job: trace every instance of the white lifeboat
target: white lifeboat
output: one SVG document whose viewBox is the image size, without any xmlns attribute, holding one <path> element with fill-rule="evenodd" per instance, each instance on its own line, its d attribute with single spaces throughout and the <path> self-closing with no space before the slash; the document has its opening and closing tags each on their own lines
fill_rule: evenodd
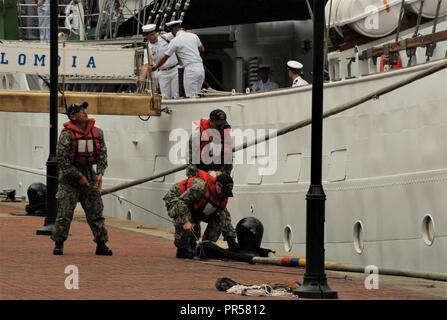
<svg viewBox="0 0 447 320">
<path fill-rule="evenodd" d="M 400 11 L 402 0 L 364 0 L 360 1 L 356 0 L 333 0 L 327 2 L 326 9 L 326 21 L 329 21 L 329 12 L 331 12 L 330 23 L 330 27 L 347 25 L 357 32 L 368 37 L 376 38 L 383 37 L 393 32 L 398 26 Z"/>
<path fill-rule="evenodd" d="M 433 19 L 435 18 L 438 4 L 438 0 L 425 0 L 422 11 L 422 16 L 426 18 Z M 419 13 L 421 2 L 421 0 L 407 0 L 406 3 L 407 3 L 410 10 L 416 14 L 420 14 Z M 441 2 L 441 4 L 439 13 L 439 17 L 442 17 L 447 15 L 447 1 L 445 0 Z"/>
</svg>

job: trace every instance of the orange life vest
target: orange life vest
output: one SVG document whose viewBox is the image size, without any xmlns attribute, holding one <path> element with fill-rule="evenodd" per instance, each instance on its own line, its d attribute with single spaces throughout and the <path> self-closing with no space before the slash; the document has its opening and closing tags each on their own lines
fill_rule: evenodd
<svg viewBox="0 0 447 320">
<path fill-rule="evenodd" d="M 214 137 L 212 135 L 208 136 L 206 131 L 211 128 L 209 123 L 209 119 L 200 119 L 200 135 L 201 139 L 200 144 L 200 166 L 206 171 L 213 170 L 213 165 L 218 165 L 220 166 L 225 164 L 225 154 L 232 154 L 231 128 L 225 128 L 219 131 L 220 136 L 221 140 L 220 143 L 222 147 L 221 152 L 221 158 L 220 164 L 215 164 L 213 163 L 209 164 L 205 164 L 202 160 L 202 153 L 205 147 L 211 142 L 212 142 Z"/>
<path fill-rule="evenodd" d="M 217 212 L 225 209 L 228 202 L 228 197 L 221 198 L 217 196 L 216 185 L 216 178 L 204 171 L 198 170 L 197 176 L 193 177 L 183 180 L 179 183 L 179 188 L 181 195 L 187 190 L 191 188 L 194 179 L 201 179 L 205 181 L 206 185 L 206 191 L 198 201 L 190 206 L 192 213 L 198 214 L 202 214 L 208 216 Z"/>
<path fill-rule="evenodd" d="M 402 61 L 400 57 L 400 55 L 398 55 L 396 61 L 393 62 L 389 55 L 385 55 L 385 54 L 381 56 L 380 67 L 380 72 L 382 72 L 392 70 L 396 70 L 402 68 Z"/>
<path fill-rule="evenodd" d="M 82 166 L 97 164 L 99 159 L 99 152 L 101 148 L 101 144 L 99 139 L 100 135 L 96 127 L 94 127 L 95 121 L 94 119 L 88 119 L 87 126 L 86 130 L 84 131 L 78 127 L 71 121 L 64 123 L 64 127 L 62 131 L 70 131 L 72 135 L 73 139 L 72 144 L 70 148 L 70 156 L 72 164 Z"/>
</svg>

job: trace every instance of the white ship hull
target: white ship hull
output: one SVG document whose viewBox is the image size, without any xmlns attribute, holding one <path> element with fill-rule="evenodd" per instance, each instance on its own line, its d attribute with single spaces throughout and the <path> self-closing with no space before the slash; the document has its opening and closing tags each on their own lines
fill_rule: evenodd
<svg viewBox="0 0 447 320">
<path fill-rule="evenodd" d="M 446 70 L 355 108 L 324 120 L 323 178 L 326 195 L 326 259 L 342 261 L 353 264 L 434 272 L 447 272 L 447 222 L 445 196 L 447 192 L 447 147 Z M 109 167 L 106 174 L 105 187 L 150 175 L 173 166 L 167 159 L 170 148 L 175 142 L 169 142 L 170 131 L 177 128 L 191 129 L 191 122 L 207 114 L 214 108 L 224 108 L 233 128 L 280 128 L 311 117 L 311 87 L 262 94 L 176 101 L 167 101 L 166 105 L 174 111 L 144 123 L 135 117 L 96 116 L 97 124 L 104 129 L 109 152 Z M 244 216 L 257 216 L 265 226 L 263 246 L 284 251 L 283 241 L 284 229 L 289 224 L 293 234 L 293 254 L 305 255 L 306 195 L 309 186 L 310 160 L 310 126 L 278 138 L 278 172 L 271 176 L 258 176 L 256 165 L 236 165 L 234 170 L 235 184 L 235 196 L 228 205 L 235 224 Z M 43 169 L 48 151 L 48 114 L 0 113 L 0 134 L 1 144 L 0 163 L 17 166 L 38 172 Z M 325 88 L 325 111 L 414 74 L 431 64 L 427 64 L 392 72 L 327 84 Z M 162 197 L 173 183 L 184 178 L 184 171 L 168 177 L 162 182 L 152 182 L 119 192 L 120 196 L 167 217 Z M 133 220 L 169 228 L 168 222 L 109 195 L 105 197 L 105 214 L 126 219 L 130 208 Z M 33 182 L 46 180 L 31 174 L 0 167 L 1 187 L 18 189 L 18 195 L 25 195 L 27 186 Z M 434 241 L 428 246 L 424 240 L 423 218 L 430 214 L 434 228 Z M 361 253 L 356 252 L 354 226 L 359 220 L 362 224 L 364 249 Z M 65 116 L 59 116 L 60 124 L 66 121 Z"/>
</svg>

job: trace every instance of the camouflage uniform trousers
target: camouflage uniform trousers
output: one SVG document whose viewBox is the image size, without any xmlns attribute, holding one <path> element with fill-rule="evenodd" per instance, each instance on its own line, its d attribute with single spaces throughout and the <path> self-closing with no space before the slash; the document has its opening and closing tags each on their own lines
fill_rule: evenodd
<svg viewBox="0 0 447 320">
<path fill-rule="evenodd" d="M 82 189 L 78 187 L 74 187 L 64 184 L 60 184 L 56 197 L 58 201 L 58 210 L 53 232 L 51 238 L 56 242 L 63 242 L 67 240 L 70 227 L 74 211 L 78 201 L 80 202 L 83 209 L 84 209 L 87 221 L 93 233 L 95 242 L 108 242 L 108 234 L 104 225 L 103 208 L 103 203 L 99 190 L 89 186 L 87 189 Z"/>
<path fill-rule="evenodd" d="M 199 219 L 194 217 L 191 219 L 191 223 L 194 224 L 193 232 L 190 232 L 183 229 L 183 224 L 179 223 L 174 223 L 175 229 L 175 238 L 174 243 L 177 248 L 182 249 L 186 249 L 188 248 L 195 249 L 197 241 L 201 240 L 200 239 L 201 233 L 201 226 L 200 224 L 202 221 L 207 223 L 207 226 L 203 235 L 202 241 L 208 240 L 214 242 L 218 240 L 221 234 L 223 234 L 225 240 L 228 238 L 236 235 L 231 233 L 231 230 L 227 230 L 227 225 L 226 221 L 229 214 L 228 210 L 224 208 L 224 211 L 214 214 L 206 219 Z"/>
<path fill-rule="evenodd" d="M 180 194 L 177 187 L 169 191 L 163 199 L 165 200 L 168 214 L 174 221 L 175 231 L 175 238 L 174 243 L 176 247 L 180 249 L 195 248 L 196 242 L 200 239 L 201 233 L 201 229 L 200 222 L 206 222 L 208 225 L 201 240 L 207 240 L 215 242 L 219 239 L 220 235 L 223 234 L 225 240 L 231 237 L 236 237 L 236 233 L 231 223 L 231 216 L 229 212 L 226 208 L 221 212 L 215 213 L 208 217 L 201 215 L 200 216 L 192 215 L 187 204 L 179 198 Z M 183 224 L 188 221 L 194 224 L 193 232 L 190 232 L 183 229 Z"/>
</svg>

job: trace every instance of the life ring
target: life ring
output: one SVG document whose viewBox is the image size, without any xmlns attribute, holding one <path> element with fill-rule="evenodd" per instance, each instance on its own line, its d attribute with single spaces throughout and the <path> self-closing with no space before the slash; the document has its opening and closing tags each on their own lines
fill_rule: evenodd
<svg viewBox="0 0 447 320">
<path fill-rule="evenodd" d="M 402 61 L 400 55 L 397 55 L 397 57 L 396 61 L 391 61 L 390 56 L 390 55 L 383 54 L 381 57 L 380 62 L 380 72 L 385 72 L 391 70 L 396 70 L 402 68 Z"/>
<path fill-rule="evenodd" d="M 79 35 L 80 29 L 80 22 L 79 24 L 80 14 L 78 4 L 75 4 L 73 0 L 69 2 L 69 3 L 65 8 L 65 16 L 66 14 L 65 23 L 65 27 L 72 33 Z"/>
</svg>

